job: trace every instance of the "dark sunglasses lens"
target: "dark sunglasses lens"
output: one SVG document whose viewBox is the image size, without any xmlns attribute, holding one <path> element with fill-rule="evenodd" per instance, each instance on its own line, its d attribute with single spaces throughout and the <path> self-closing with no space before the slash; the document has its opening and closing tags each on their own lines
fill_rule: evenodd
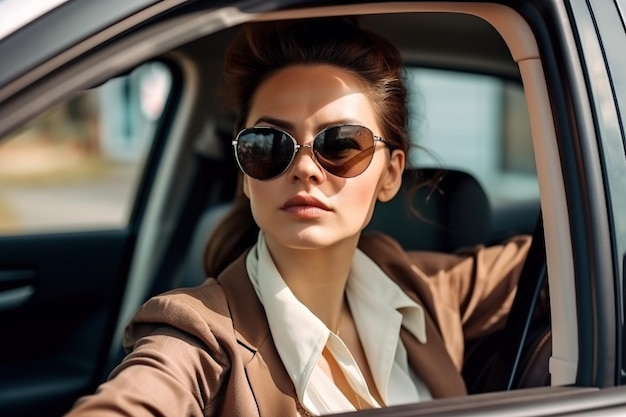
<svg viewBox="0 0 626 417">
<path fill-rule="evenodd" d="M 375 144 L 373 134 L 369 129 L 360 126 L 344 125 L 345 126 L 332 127 L 325 130 L 318 135 L 314 142 L 314 150 L 316 158 L 324 169 L 334 175 L 346 178 L 354 177 L 359 175 L 364 172 L 371 162 L 374 151 Z"/>
<path fill-rule="evenodd" d="M 267 128 L 253 128 L 244 130 L 238 135 L 236 149 L 236 155 L 241 169 L 248 175 L 256 179 L 265 180 L 278 176 L 284 172 L 292 160 L 294 153 L 294 145 L 292 140 L 285 133 L 275 129 Z"/>
</svg>

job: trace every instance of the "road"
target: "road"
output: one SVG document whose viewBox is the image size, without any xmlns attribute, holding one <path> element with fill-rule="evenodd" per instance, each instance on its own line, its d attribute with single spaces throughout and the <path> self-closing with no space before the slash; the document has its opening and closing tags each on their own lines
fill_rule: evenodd
<svg viewBox="0 0 626 417">
<path fill-rule="evenodd" d="M 129 166 L 120 165 L 107 170 L 103 175 L 83 181 L 74 179 L 68 183 L 30 185 L 2 184 L 0 190 L 0 200 L 5 207 L 5 219 L 0 218 L 0 234 L 6 234 L 54 231 L 87 230 L 114 227 L 125 224 L 130 212 L 137 181 L 135 169 Z"/>
</svg>

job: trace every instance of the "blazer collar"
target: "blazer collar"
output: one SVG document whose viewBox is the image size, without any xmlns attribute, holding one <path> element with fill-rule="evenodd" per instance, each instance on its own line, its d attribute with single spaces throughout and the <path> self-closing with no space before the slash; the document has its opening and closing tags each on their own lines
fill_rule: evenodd
<svg viewBox="0 0 626 417">
<path fill-rule="evenodd" d="M 238 343 L 248 351 L 250 355 L 244 355 L 244 365 L 248 380 L 258 406 L 260 417 L 272 417 L 282 415 L 296 415 L 295 388 L 284 367 L 275 347 L 266 318 L 264 309 L 260 302 L 247 274 L 245 263 L 247 251 L 218 277 L 218 281 L 223 288 L 228 302 Z"/>
</svg>

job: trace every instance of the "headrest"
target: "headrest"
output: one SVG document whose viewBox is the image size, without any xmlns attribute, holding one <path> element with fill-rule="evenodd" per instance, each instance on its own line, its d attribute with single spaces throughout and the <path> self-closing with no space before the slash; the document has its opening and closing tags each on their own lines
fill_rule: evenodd
<svg viewBox="0 0 626 417">
<path fill-rule="evenodd" d="M 396 196 L 388 202 L 382 203 L 378 202 L 371 221 L 365 231 L 375 230 L 383 232 L 394 238 L 407 250 L 422 250 L 452 252 L 464 246 L 470 246 L 487 242 L 489 238 L 491 212 L 488 198 L 482 187 L 472 175 L 461 171 L 430 168 L 405 169 L 402 187 Z"/>
</svg>

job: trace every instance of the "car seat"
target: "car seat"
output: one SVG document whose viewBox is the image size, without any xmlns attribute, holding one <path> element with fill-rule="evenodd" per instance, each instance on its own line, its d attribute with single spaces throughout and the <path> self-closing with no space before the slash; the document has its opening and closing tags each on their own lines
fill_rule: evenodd
<svg viewBox="0 0 626 417">
<path fill-rule="evenodd" d="M 491 212 L 488 198 L 483 188 L 471 174 L 457 170 L 445 170 L 433 168 L 405 169 L 401 189 L 393 199 L 384 203 L 377 203 L 372 219 L 365 232 L 372 230 L 381 231 L 393 237 L 407 250 L 423 250 L 445 252 L 452 252 L 462 247 L 489 242 Z"/>
</svg>

